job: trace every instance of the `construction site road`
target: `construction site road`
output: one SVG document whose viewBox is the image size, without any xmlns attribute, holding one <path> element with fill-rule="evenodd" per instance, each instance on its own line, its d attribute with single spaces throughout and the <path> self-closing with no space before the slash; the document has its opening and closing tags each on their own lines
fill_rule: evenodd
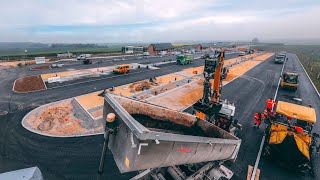
<svg viewBox="0 0 320 180">
<path fill-rule="evenodd" d="M 72 97 L 112 87 L 113 86 L 117 86 L 153 77 L 180 71 L 187 68 L 193 67 L 202 66 L 204 61 L 200 59 L 199 60 L 195 60 L 192 64 L 184 66 L 175 65 L 170 67 L 163 68 L 155 70 L 150 70 L 145 72 L 130 76 L 131 75 L 122 75 L 115 78 L 108 79 L 97 81 L 91 81 L 87 83 L 80 83 L 72 85 L 68 85 L 67 87 L 25 94 L 21 94 L 13 93 L 12 90 L 14 80 L 20 77 L 26 76 L 34 74 L 35 71 L 29 71 L 25 68 L 15 68 L 5 69 L 0 71 L 1 74 L 0 79 L 1 84 L 0 91 L 1 96 L 0 99 L 0 115 L 20 109 L 30 107 L 32 108 L 55 101 Z M 232 58 L 237 57 L 236 54 L 230 54 L 226 56 L 228 59 Z M 137 61 L 126 61 L 122 63 L 134 63 Z M 154 62 L 160 62 L 164 60 L 160 58 Z M 85 67 L 89 68 L 93 67 L 85 66 Z M 85 65 L 80 65 L 82 67 Z M 51 71 L 47 71 L 46 73 Z"/>
<path fill-rule="evenodd" d="M 240 135 L 242 142 L 238 157 L 235 163 L 232 164 L 230 169 L 235 173 L 234 179 L 244 179 L 247 175 L 248 165 L 254 166 L 260 146 L 262 138 L 264 134 L 265 125 L 263 124 L 260 129 L 253 129 L 254 112 L 264 112 L 267 98 L 273 98 L 277 90 L 279 79 L 281 74 L 282 64 L 274 64 L 274 63 L 271 57 L 269 61 L 265 61 L 230 83 L 224 86 L 222 90 L 222 100 L 226 99 L 235 103 L 236 109 L 235 117 L 242 124 L 243 130 Z M 312 104 L 317 113 L 317 117 L 320 117 L 319 97 L 318 96 L 297 58 L 296 55 L 288 53 L 288 60 L 284 67 L 284 71 L 295 72 L 300 73 L 299 80 L 300 86 L 296 92 L 283 90 L 280 86 L 277 96 L 277 101 L 279 100 L 298 103 L 293 98 L 298 98 L 302 99 L 302 105 Z M 261 158 L 259 166 L 260 172 L 260 179 L 315 179 L 310 177 L 304 177 L 280 166 L 272 161 Z M 320 175 L 316 168 L 320 166 L 320 159 L 316 157 L 313 157 L 313 162 L 316 169 L 315 174 L 317 179 L 319 179 Z M 319 133 L 319 122 L 314 128 L 315 132 Z M 192 113 L 193 109 L 190 107 L 187 112 Z"/>
<path fill-rule="evenodd" d="M 300 104 L 300 103 L 305 106 L 311 105 L 316 111 L 317 118 L 319 121 L 320 113 L 320 98 L 317 93 L 300 63 L 296 55 L 292 54 L 288 54 L 288 60 L 284 67 L 284 72 L 294 72 L 299 74 L 299 86 L 296 92 L 288 90 L 279 87 L 278 95 L 277 96 L 277 100 Z M 320 179 L 320 174 L 319 170 L 320 164 L 320 158 L 315 152 L 311 160 L 315 169 L 315 177 L 307 177 L 309 176 L 301 177 L 302 176 L 291 171 L 295 171 L 286 169 L 282 166 L 278 165 L 272 161 L 261 158 L 260 162 L 259 167 L 261 171 L 261 179 L 288 179 L 292 180 L 297 179 L 297 180 L 304 179 Z M 313 128 L 313 132 L 320 134 L 320 126 L 318 121 Z M 296 100 L 296 98 L 301 99 L 301 102 Z"/>
</svg>

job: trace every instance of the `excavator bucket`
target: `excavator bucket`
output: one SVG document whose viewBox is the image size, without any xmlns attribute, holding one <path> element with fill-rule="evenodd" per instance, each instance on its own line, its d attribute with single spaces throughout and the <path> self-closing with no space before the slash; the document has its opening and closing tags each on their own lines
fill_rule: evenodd
<svg viewBox="0 0 320 180">
<path fill-rule="evenodd" d="M 201 112 L 207 115 L 212 116 L 216 114 L 218 114 L 218 113 L 221 109 L 222 108 L 222 104 L 220 103 L 210 103 L 210 105 L 204 104 L 200 100 L 196 102 L 193 106 L 193 108 L 197 111 Z"/>
<path fill-rule="evenodd" d="M 235 160 L 239 151 L 241 140 L 231 134 L 208 122 L 201 120 L 194 116 L 186 113 L 176 111 L 162 107 L 114 95 L 106 94 L 104 102 L 104 111 L 103 115 L 105 119 L 108 113 L 114 113 L 116 116 L 116 121 L 118 125 L 118 130 L 116 134 L 110 135 L 109 147 L 113 154 L 116 163 L 121 173 L 146 169 L 196 163 L 203 162 L 225 160 Z"/>
</svg>

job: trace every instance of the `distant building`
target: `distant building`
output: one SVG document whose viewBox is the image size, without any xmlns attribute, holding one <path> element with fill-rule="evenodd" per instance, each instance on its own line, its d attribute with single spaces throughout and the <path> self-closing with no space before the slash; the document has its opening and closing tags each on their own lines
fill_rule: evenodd
<svg viewBox="0 0 320 180">
<path fill-rule="evenodd" d="M 41 64 L 45 63 L 45 57 L 35 57 L 35 63 L 37 64 Z"/>
<path fill-rule="evenodd" d="M 161 53 L 161 51 L 171 52 L 174 51 L 174 46 L 170 43 L 158 43 L 156 44 L 151 44 L 147 49 L 147 53 L 148 51 L 151 55 L 155 55 Z"/>
<path fill-rule="evenodd" d="M 57 57 L 62 58 L 67 57 L 71 57 L 74 55 L 72 53 L 66 52 L 68 53 L 63 53 L 57 54 Z"/>
<path fill-rule="evenodd" d="M 145 47 L 139 46 L 125 46 L 123 47 L 122 48 L 122 52 L 126 54 L 139 53 L 141 53 L 145 52 Z"/>
</svg>

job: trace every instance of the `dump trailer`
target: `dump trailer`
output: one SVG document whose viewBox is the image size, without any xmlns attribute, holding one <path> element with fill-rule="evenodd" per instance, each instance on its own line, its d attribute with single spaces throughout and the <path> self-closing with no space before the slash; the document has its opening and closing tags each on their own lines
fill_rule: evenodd
<svg viewBox="0 0 320 180">
<path fill-rule="evenodd" d="M 104 109 L 103 116 L 105 120 L 110 114 L 114 114 L 116 118 L 111 125 L 106 122 L 106 129 L 110 128 L 117 129 L 109 137 L 108 147 L 112 152 L 115 161 L 121 173 L 133 171 L 143 171 L 136 179 L 147 176 L 152 179 L 157 179 L 170 175 L 173 177 L 178 175 L 182 179 L 193 179 L 202 178 L 205 176 L 215 178 L 219 176 L 227 178 L 231 178 L 232 174 L 225 166 L 221 166 L 222 162 L 230 160 L 235 161 L 240 148 L 241 140 L 211 123 L 190 114 L 176 111 L 162 107 L 131 99 L 110 94 L 106 94 L 104 101 Z M 191 173 L 185 172 L 190 168 L 194 169 Z M 228 173 L 229 177 L 226 177 Z"/>
<path fill-rule="evenodd" d="M 303 106 L 282 101 L 279 101 L 276 110 L 277 115 L 275 119 L 269 125 L 266 130 L 266 139 L 262 155 L 267 158 L 271 158 L 280 164 L 292 170 L 300 172 L 305 174 L 309 173 L 313 173 L 311 158 L 314 149 L 317 149 L 317 153 L 319 150 L 319 146 L 317 146 L 317 138 L 320 136 L 312 132 L 312 128 L 316 121 L 316 114 L 314 109 L 309 107 Z"/>
<path fill-rule="evenodd" d="M 177 64 L 181 65 L 190 64 L 191 64 L 194 59 L 193 56 L 189 55 L 181 54 L 179 55 L 177 55 L 177 59 L 176 60 Z"/>
<path fill-rule="evenodd" d="M 281 80 L 280 85 L 282 88 L 294 90 L 294 91 L 297 90 L 297 89 L 299 85 L 299 79 L 298 81 L 299 74 L 290 72 L 284 72 L 281 77 Z"/>
</svg>

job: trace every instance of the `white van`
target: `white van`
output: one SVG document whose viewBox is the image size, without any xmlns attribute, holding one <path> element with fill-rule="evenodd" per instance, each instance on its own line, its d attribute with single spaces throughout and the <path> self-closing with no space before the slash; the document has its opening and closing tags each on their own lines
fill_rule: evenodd
<svg viewBox="0 0 320 180">
<path fill-rule="evenodd" d="M 91 54 L 82 54 L 78 56 L 77 59 L 78 60 L 83 60 L 87 59 L 91 57 Z"/>
<path fill-rule="evenodd" d="M 143 56 L 149 56 L 151 54 L 148 52 L 143 52 Z"/>
</svg>

